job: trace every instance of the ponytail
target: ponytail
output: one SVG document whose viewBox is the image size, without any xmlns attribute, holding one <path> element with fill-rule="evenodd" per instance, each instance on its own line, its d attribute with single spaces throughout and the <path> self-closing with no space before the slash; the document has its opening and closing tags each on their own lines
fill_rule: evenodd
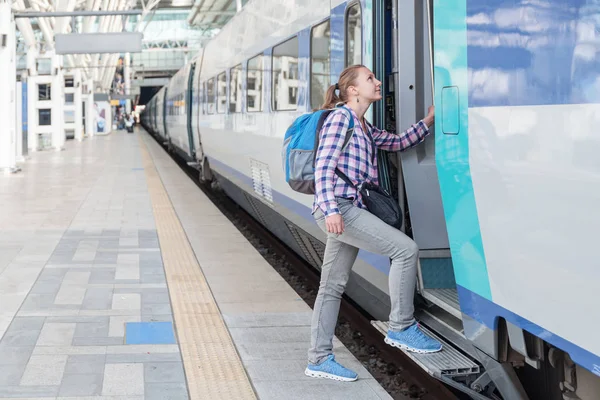
<svg viewBox="0 0 600 400">
<path fill-rule="evenodd" d="M 336 92 L 338 84 L 335 84 L 330 86 L 329 87 L 326 92 L 325 97 L 324 103 L 321 108 L 322 109 L 330 109 L 335 108 L 336 105 L 341 102 L 340 96 L 338 96 Z"/>
<path fill-rule="evenodd" d="M 338 83 L 331 85 L 327 90 L 325 96 L 324 103 L 320 109 L 331 109 L 336 107 L 340 103 L 346 103 L 348 99 L 347 91 L 349 87 L 355 85 L 358 77 L 358 73 L 361 68 L 366 68 L 362 65 L 353 65 L 344 69 L 340 75 Z"/>
</svg>

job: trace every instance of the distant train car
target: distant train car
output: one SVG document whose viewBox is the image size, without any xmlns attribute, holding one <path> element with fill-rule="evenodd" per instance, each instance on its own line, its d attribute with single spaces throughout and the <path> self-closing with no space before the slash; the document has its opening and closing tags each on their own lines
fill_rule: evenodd
<svg viewBox="0 0 600 400">
<path fill-rule="evenodd" d="M 600 119 L 598 42 L 600 31 L 596 5 L 581 1 L 501 2 L 488 0 L 294 1 L 253 0 L 221 32 L 150 101 L 142 119 L 146 128 L 199 170 L 200 180 L 217 179 L 226 193 L 314 267 L 321 267 L 325 238 L 311 216 L 312 197 L 293 192 L 285 183 L 281 157 L 282 137 L 294 118 L 321 105 L 326 89 L 347 65 L 365 64 L 383 83 L 384 100 L 374 105 L 366 118 L 391 132 L 403 130 L 424 116 L 429 104 L 436 104 L 435 132 L 422 145 L 403 153 L 379 152 L 380 180 L 405 210 L 405 230 L 420 246 L 416 317 L 445 342 L 444 350 L 436 355 L 408 354 L 423 368 L 442 381 L 478 399 L 600 399 L 600 321 L 592 305 L 599 280 L 595 240 L 600 174 L 600 141 L 592 134 Z M 360 251 L 346 293 L 375 318 L 385 321 L 389 311 L 388 258 Z"/>
</svg>

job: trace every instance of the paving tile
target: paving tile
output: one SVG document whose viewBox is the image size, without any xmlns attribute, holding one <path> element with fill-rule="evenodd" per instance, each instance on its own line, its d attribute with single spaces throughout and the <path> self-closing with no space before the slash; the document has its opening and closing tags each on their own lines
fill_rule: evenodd
<svg viewBox="0 0 600 400">
<path fill-rule="evenodd" d="M 139 266 L 135 265 L 117 265 L 116 269 L 115 280 L 121 280 L 125 279 L 130 280 L 140 280 L 140 270 Z"/>
<path fill-rule="evenodd" d="M 159 304 L 161 303 L 166 304 L 170 304 L 170 297 L 167 289 L 163 290 L 154 290 L 156 291 L 146 290 L 142 291 L 141 296 L 142 294 L 142 304 L 146 305 L 149 304 Z"/>
<path fill-rule="evenodd" d="M 0 386 L 0 398 L 14 398 L 23 399 L 32 398 L 36 399 L 43 398 L 55 398 L 57 395 L 59 390 L 59 386 Z"/>
<path fill-rule="evenodd" d="M 125 336 L 126 344 L 172 344 L 176 343 L 174 334 L 173 325 L 171 322 L 128 322 L 125 329 L 126 333 Z"/>
<path fill-rule="evenodd" d="M 44 317 L 14 317 L 3 337 L 1 343 L 7 346 L 34 346 L 36 343 L 44 323 L 45 319 Z"/>
<path fill-rule="evenodd" d="M 107 354 L 132 354 L 155 353 L 179 353 L 179 346 L 175 344 L 169 344 L 167 345 L 134 345 L 112 346 L 107 346 L 105 349 Z"/>
<path fill-rule="evenodd" d="M 155 362 L 153 363 L 144 363 L 144 370 L 145 374 L 144 377 L 146 383 L 168 382 L 176 382 L 185 383 L 185 376 L 182 362 Z"/>
<path fill-rule="evenodd" d="M 104 370 L 106 355 L 102 354 L 103 355 L 69 355 L 67 361 L 64 373 L 65 375 L 84 374 L 104 374 Z"/>
<path fill-rule="evenodd" d="M 91 272 L 80 271 L 76 271 L 70 270 L 65 275 L 63 280 L 63 284 L 80 285 L 84 285 L 88 283 L 91 275 Z"/>
<path fill-rule="evenodd" d="M 125 253 L 119 253 L 117 259 L 117 263 L 123 265 L 123 264 L 128 265 L 139 265 L 140 261 L 140 258 L 139 254 Z"/>
<path fill-rule="evenodd" d="M 149 249 L 158 248 L 160 247 L 158 239 L 150 238 L 140 238 L 139 240 L 138 247 L 144 249 Z"/>
<path fill-rule="evenodd" d="M 165 315 L 147 314 L 143 314 L 141 317 L 141 322 L 173 322 L 173 315 Z"/>
<path fill-rule="evenodd" d="M 41 330 L 42 329 L 16 329 L 11 325 L 6 332 L 2 338 L 0 342 L 4 345 L 9 346 L 25 347 L 35 346 L 38 340 Z M 27 318 L 41 318 L 39 317 L 24 317 Z M 25 318 L 23 317 L 17 317 L 20 318 Z"/>
<path fill-rule="evenodd" d="M 45 323 L 43 327 L 40 335 L 37 341 L 37 346 L 55 346 L 70 345 L 76 328 L 76 323 Z"/>
<path fill-rule="evenodd" d="M 61 305 L 81 305 L 85 297 L 86 291 L 86 287 L 80 287 L 71 285 L 67 285 L 63 284 L 57 294 L 54 300 L 54 304 Z"/>
<path fill-rule="evenodd" d="M 85 262 L 94 261 L 96 256 L 96 251 L 81 251 L 77 250 L 73 256 L 72 259 L 73 262 Z"/>
<path fill-rule="evenodd" d="M 119 345 L 124 343 L 124 339 L 121 337 L 79 337 L 73 339 L 72 344 L 74 346 L 102 346 L 115 345 Z"/>
<path fill-rule="evenodd" d="M 111 308 L 112 304 L 113 288 L 88 288 L 85 295 L 81 308 L 83 310 L 106 310 Z"/>
<path fill-rule="evenodd" d="M 0 387 L 14 385 L 20 381 L 26 368 L 27 364 L 23 363 L 21 364 L 10 364 L 4 365 L 0 364 Z"/>
<path fill-rule="evenodd" d="M 94 263 L 107 264 L 111 263 L 112 264 L 116 264 L 118 259 L 118 254 L 114 252 L 98 250 L 96 253 L 94 260 Z"/>
<path fill-rule="evenodd" d="M 165 283 L 166 281 L 164 274 L 146 274 L 142 273 L 140 277 L 140 282 L 143 283 Z"/>
<path fill-rule="evenodd" d="M 110 318 L 109 331 L 108 336 L 113 337 L 125 337 L 125 323 L 130 322 L 141 322 L 141 316 L 111 316 Z"/>
<path fill-rule="evenodd" d="M 113 238 L 103 238 L 100 242 L 98 248 L 98 250 L 109 250 L 113 251 L 119 248 L 119 238 L 115 237 L 111 237 Z"/>
<path fill-rule="evenodd" d="M 109 323 L 109 316 L 81 316 L 77 315 L 75 316 L 56 316 L 46 317 L 46 322 L 63 323 Z"/>
<path fill-rule="evenodd" d="M 34 346 L 14 346 L 5 344 L 0 341 L 0 365 L 19 364 L 26 364 L 28 361 L 34 349 Z"/>
<path fill-rule="evenodd" d="M 109 330 L 109 324 L 107 320 L 102 322 L 82 323 L 76 323 L 76 328 L 74 334 L 74 338 L 85 337 L 107 337 Z"/>
<path fill-rule="evenodd" d="M 168 303 L 166 303 L 161 304 L 144 304 L 141 309 L 141 311 L 142 315 L 167 315 L 172 314 L 172 310 L 170 304 Z"/>
<path fill-rule="evenodd" d="M 118 242 L 118 246 L 126 246 L 137 247 L 139 244 L 139 238 L 137 237 L 121 237 Z"/>
<path fill-rule="evenodd" d="M 114 294 L 112 300 L 112 309 L 119 310 L 137 310 L 141 308 L 141 298 L 140 294 L 134 293 L 120 293 L 118 294 Z"/>
<path fill-rule="evenodd" d="M 187 386 L 183 383 L 168 383 L 147 383 L 145 387 L 146 391 L 145 400 L 184 400 L 189 398 L 188 395 Z"/>
<path fill-rule="evenodd" d="M 69 397 L 96 396 L 101 394 L 102 390 L 104 375 L 102 374 L 77 374 L 73 375 L 69 374 L 65 374 L 60 387 L 59 396 Z"/>
<path fill-rule="evenodd" d="M 46 386 L 59 385 L 61 382 L 67 360 L 67 355 L 32 355 L 22 377 L 20 384 L 23 386 Z"/>
<path fill-rule="evenodd" d="M 151 353 L 129 354 L 106 354 L 106 363 L 142 363 L 155 362 L 159 363 L 166 362 L 174 362 L 181 361 L 182 358 L 179 352 L 175 352 L 171 353 Z"/>
<path fill-rule="evenodd" d="M 144 368 L 143 364 L 106 364 L 105 369 L 102 393 L 104 395 L 144 395 Z"/>
<path fill-rule="evenodd" d="M 62 281 L 59 279 L 57 279 L 56 282 L 51 282 L 38 280 L 33 286 L 29 294 L 49 294 L 56 295 L 61 287 Z"/>
</svg>

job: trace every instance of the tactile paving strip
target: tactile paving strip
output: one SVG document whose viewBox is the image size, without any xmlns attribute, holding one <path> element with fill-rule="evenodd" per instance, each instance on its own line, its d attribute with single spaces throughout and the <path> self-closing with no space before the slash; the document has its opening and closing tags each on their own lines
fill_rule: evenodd
<svg viewBox="0 0 600 400">
<path fill-rule="evenodd" d="M 155 219 L 174 316 L 176 333 L 181 350 L 191 400 L 204 399 L 257 399 L 245 370 L 196 258 L 144 142 L 140 136 L 142 157 Z"/>
</svg>

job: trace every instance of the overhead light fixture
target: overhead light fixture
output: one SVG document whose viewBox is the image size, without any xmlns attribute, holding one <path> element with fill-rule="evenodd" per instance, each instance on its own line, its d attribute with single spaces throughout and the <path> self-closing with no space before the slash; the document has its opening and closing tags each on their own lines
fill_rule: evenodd
<svg viewBox="0 0 600 400">
<path fill-rule="evenodd" d="M 193 0 L 172 0 L 172 6 L 175 7 L 191 7 L 193 4 Z"/>
</svg>

